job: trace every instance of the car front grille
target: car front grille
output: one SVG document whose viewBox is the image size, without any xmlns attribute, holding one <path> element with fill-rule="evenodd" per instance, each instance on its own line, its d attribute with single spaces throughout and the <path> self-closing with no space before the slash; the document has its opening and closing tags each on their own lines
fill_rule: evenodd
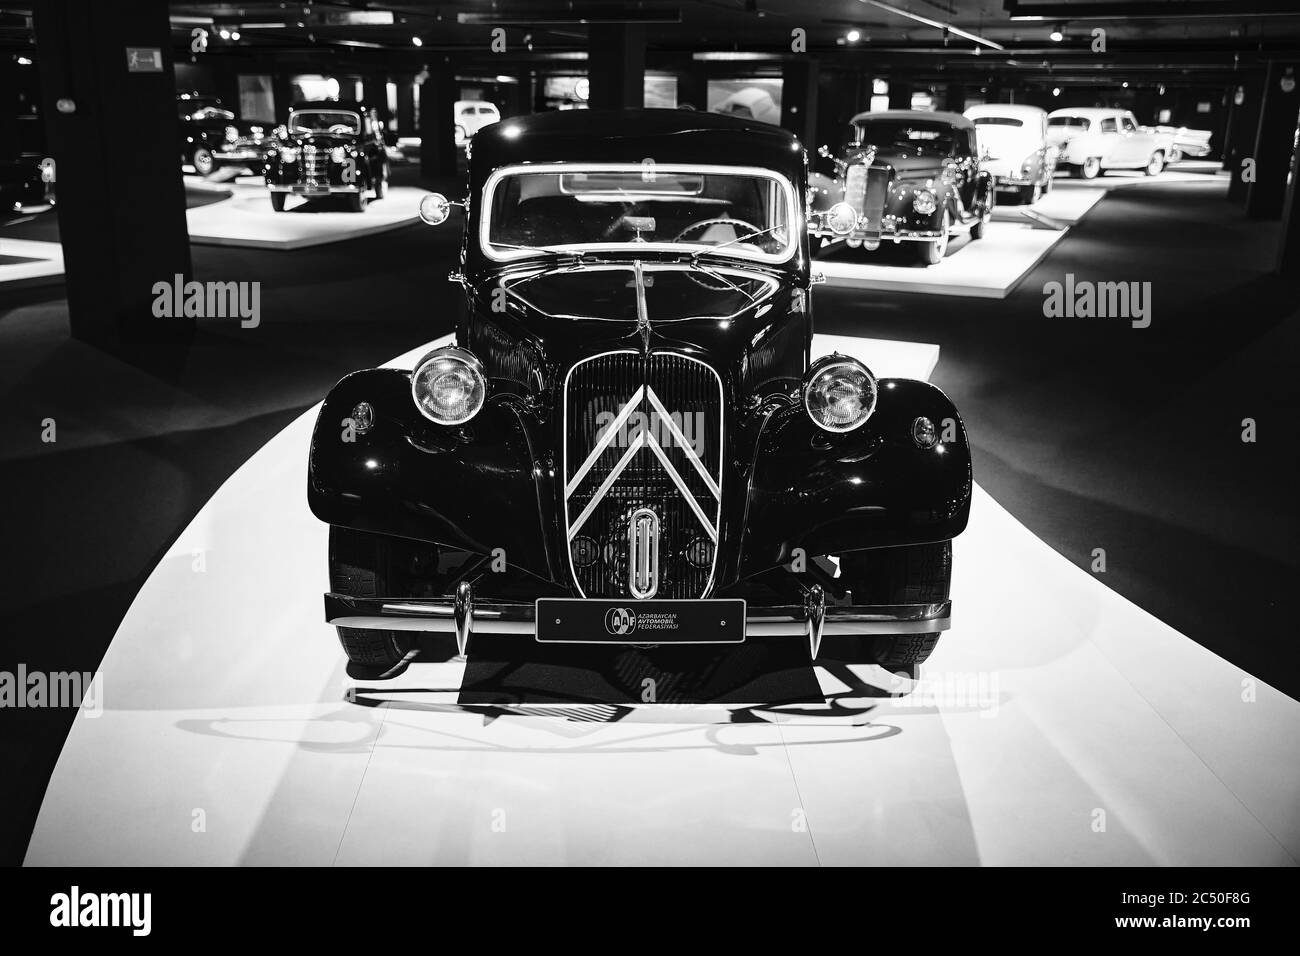
<svg viewBox="0 0 1300 956">
<path fill-rule="evenodd" d="M 722 386 L 717 372 L 702 362 L 672 353 L 642 354 L 629 351 L 597 355 L 575 365 L 565 382 L 564 465 L 566 524 L 572 571 L 581 593 L 588 597 L 629 597 L 629 529 L 633 513 L 646 507 L 658 515 L 658 598 L 700 598 L 710 589 L 715 561 L 724 437 Z M 603 440 L 605 446 L 599 454 L 592 454 Z"/>
<path fill-rule="evenodd" d="M 871 166 L 858 162 L 850 165 L 845 174 L 844 199 L 858 211 L 864 222 L 864 230 L 869 234 L 879 236 L 890 179 L 890 169 L 882 166 Z"/>
<path fill-rule="evenodd" d="M 305 146 L 303 150 L 302 173 L 304 181 L 310 184 L 328 184 L 328 171 L 329 160 L 327 151 L 318 150 L 315 146 Z"/>
</svg>

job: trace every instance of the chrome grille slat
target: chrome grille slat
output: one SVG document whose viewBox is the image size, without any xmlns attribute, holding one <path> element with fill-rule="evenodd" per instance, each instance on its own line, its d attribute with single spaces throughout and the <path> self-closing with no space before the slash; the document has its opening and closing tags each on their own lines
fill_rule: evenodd
<svg viewBox="0 0 1300 956">
<path fill-rule="evenodd" d="M 580 591 L 588 597 L 628 597 L 627 520 L 638 507 L 650 507 L 659 516 L 661 545 L 659 598 L 698 598 L 708 594 L 717 557 L 705 568 L 694 567 L 686 558 L 686 549 L 697 537 L 709 540 L 718 520 L 724 428 L 720 378 L 712 368 L 696 360 L 671 353 L 617 352 L 596 356 L 576 364 L 565 384 L 565 522 L 571 530 L 581 515 L 587 515 L 577 534 L 594 538 L 599 544 L 597 561 L 585 569 L 569 563 Z M 640 449 L 611 484 L 606 480 L 644 427 L 663 449 L 663 459 L 648 447 Z M 623 414 L 624 429 L 583 473 L 600 436 L 601 426 Z M 658 424 L 651 391 L 665 410 L 684 417 L 672 427 Z M 681 446 L 680 438 L 700 440 L 699 466 Z M 645 396 L 629 416 L 627 406 L 644 390 Z M 694 499 L 694 507 L 681 493 L 684 486 Z M 664 459 L 677 477 L 665 469 Z"/>
</svg>

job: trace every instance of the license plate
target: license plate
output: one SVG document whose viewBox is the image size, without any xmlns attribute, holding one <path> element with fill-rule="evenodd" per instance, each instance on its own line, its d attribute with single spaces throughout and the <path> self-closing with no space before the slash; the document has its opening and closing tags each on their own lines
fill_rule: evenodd
<svg viewBox="0 0 1300 956">
<path fill-rule="evenodd" d="M 746 601 L 739 599 L 692 600 L 544 599 L 536 600 L 536 640 L 546 643 L 652 644 L 691 644 L 742 643 L 745 639 Z"/>
</svg>

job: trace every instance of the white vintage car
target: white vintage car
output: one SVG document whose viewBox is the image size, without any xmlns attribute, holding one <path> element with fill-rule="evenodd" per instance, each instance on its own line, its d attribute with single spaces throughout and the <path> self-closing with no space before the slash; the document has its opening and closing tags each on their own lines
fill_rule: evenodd
<svg viewBox="0 0 1300 956">
<path fill-rule="evenodd" d="M 969 107 L 963 115 L 975 124 L 978 143 L 983 157 L 982 167 L 994 175 L 996 189 L 1017 192 L 1024 203 L 1035 203 L 1050 189 L 1060 149 L 1048 138 L 1048 116 L 1045 110 L 1034 106 L 1015 104 L 986 104 Z"/>
<path fill-rule="evenodd" d="M 1166 163 L 1175 163 L 1187 158 L 1199 158 L 1207 156 L 1211 150 L 1210 141 L 1212 137 L 1212 131 L 1160 125 L 1155 127 L 1143 127 L 1144 131 L 1153 133 L 1161 139 L 1162 144 L 1167 144 Z"/>
<path fill-rule="evenodd" d="M 1155 176 L 1163 170 L 1168 160 L 1168 144 L 1155 134 L 1143 131 L 1131 111 L 1109 108 L 1067 108 L 1054 111 L 1048 117 L 1049 139 L 1061 149 L 1059 164 L 1067 167 L 1075 174 L 1087 179 L 1094 178 L 1108 170 L 1143 170 L 1149 176 Z"/>
<path fill-rule="evenodd" d="M 499 121 L 501 117 L 498 107 L 490 102 L 482 101 L 455 101 L 453 109 L 455 144 L 462 147 L 480 128 Z"/>
</svg>

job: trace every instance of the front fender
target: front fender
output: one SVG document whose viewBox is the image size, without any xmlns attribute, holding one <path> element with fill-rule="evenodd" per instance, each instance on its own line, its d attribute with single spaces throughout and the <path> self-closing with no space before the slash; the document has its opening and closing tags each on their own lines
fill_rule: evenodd
<svg viewBox="0 0 1300 956">
<path fill-rule="evenodd" d="M 513 395 L 494 396 L 471 422 L 459 427 L 439 426 L 418 412 L 410 395 L 410 373 L 392 368 L 357 372 L 341 380 L 325 399 L 312 436 L 308 475 L 308 501 L 313 514 L 322 521 L 359 530 L 410 538 L 483 554 L 503 547 L 509 565 L 549 580 L 551 576 L 541 524 L 548 511 L 537 492 L 546 470 L 535 462 L 523 413 Z M 374 425 L 364 434 L 356 433 L 346 425 L 356 404 L 363 401 L 374 407 Z"/>
<path fill-rule="evenodd" d="M 807 557 L 880 547 L 920 544 L 951 539 L 966 528 L 972 488 L 970 449 L 964 425 L 952 402 L 934 385 L 907 379 L 882 379 L 876 412 L 858 431 L 835 436 L 815 426 L 798 403 L 771 415 L 760 436 L 754 459 L 738 576 L 743 579 L 790 561 L 795 548 L 802 548 Z M 913 421 L 919 416 L 931 418 L 943 439 L 931 449 L 920 448 L 911 437 Z"/>
</svg>

